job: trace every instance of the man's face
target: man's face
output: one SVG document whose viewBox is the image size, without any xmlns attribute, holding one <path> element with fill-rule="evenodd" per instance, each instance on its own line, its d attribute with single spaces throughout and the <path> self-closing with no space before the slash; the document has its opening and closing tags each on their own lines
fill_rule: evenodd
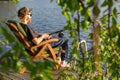
<svg viewBox="0 0 120 80">
<path fill-rule="evenodd" d="M 27 18 L 27 22 L 30 23 L 31 22 L 32 14 L 30 12 L 27 16 L 26 14 Z"/>
</svg>

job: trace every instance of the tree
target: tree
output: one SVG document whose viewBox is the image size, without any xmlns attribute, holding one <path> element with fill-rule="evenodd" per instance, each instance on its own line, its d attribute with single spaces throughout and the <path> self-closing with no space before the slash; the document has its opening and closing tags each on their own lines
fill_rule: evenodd
<svg viewBox="0 0 120 80">
<path fill-rule="evenodd" d="M 63 15 L 66 17 L 66 24 L 65 29 L 69 30 L 70 32 L 70 37 L 74 38 L 73 47 L 73 52 L 70 54 L 73 55 L 79 56 L 80 52 L 77 51 L 77 45 L 80 40 L 79 36 L 80 37 L 79 33 L 80 29 L 81 28 L 85 30 L 92 26 L 93 27 L 93 31 L 91 36 L 93 41 L 93 53 L 89 53 L 88 51 L 88 56 L 85 60 L 84 58 L 81 59 L 78 57 L 79 58 L 77 62 L 78 64 L 76 65 L 79 69 L 81 71 L 77 72 L 80 80 L 83 79 L 83 80 L 88 79 L 95 79 L 99 80 L 104 79 L 110 76 L 114 79 L 116 79 L 118 80 L 120 72 L 119 70 L 120 66 L 120 61 L 119 42 L 119 31 L 117 30 L 119 27 L 119 25 L 117 21 L 118 16 L 117 12 L 117 8 L 112 6 L 117 2 L 117 0 L 113 1 L 114 0 L 104 0 L 101 5 L 99 2 L 101 0 L 57 0 L 58 5 L 61 6 Z M 100 9 L 104 7 L 108 7 L 103 11 Z M 104 73 L 106 74 L 102 74 L 103 70 L 108 70 Z M 100 13 L 103 13 L 107 15 L 104 15 L 100 16 Z M 102 64 L 104 64 L 105 68 L 104 66 L 102 70 Z M 85 53 L 82 53 L 83 57 Z M 78 70 L 77 68 L 76 72 Z M 75 36 L 78 35 L 77 37 Z"/>
</svg>

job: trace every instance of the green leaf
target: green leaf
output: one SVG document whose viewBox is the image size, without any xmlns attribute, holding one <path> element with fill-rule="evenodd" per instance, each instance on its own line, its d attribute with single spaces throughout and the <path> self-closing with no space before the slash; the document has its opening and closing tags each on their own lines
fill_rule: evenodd
<svg viewBox="0 0 120 80">
<path fill-rule="evenodd" d="M 100 12 L 100 10 L 98 6 L 99 5 L 95 5 L 93 8 L 93 10 L 92 10 L 94 15 L 97 16 L 99 16 Z"/>
<path fill-rule="evenodd" d="M 117 23 L 116 19 L 112 17 L 112 25 L 115 29 L 117 25 Z"/>
<path fill-rule="evenodd" d="M 91 7 L 95 4 L 96 0 L 88 0 L 87 2 L 87 6 L 90 7 Z"/>
<path fill-rule="evenodd" d="M 85 20 L 84 19 L 81 23 L 81 27 L 82 27 L 84 31 L 87 31 L 89 27 L 89 21 Z"/>
<path fill-rule="evenodd" d="M 113 6 L 113 0 L 109 0 L 108 3 L 109 6 Z"/>
<path fill-rule="evenodd" d="M 68 36 L 71 37 L 75 36 L 76 34 L 76 32 L 74 31 L 70 31 Z"/>
<path fill-rule="evenodd" d="M 18 0 L 10 0 L 14 2 L 14 3 L 18 3 L 20 1 Z"/>
<path fill-rule="evenodd" d="M 116 19 L 118 15 L 117 14 L 117 9 L 115 7 L 113 10 L 113 15 L 112 16 Z"/>
<path fill-rule="evenodd" d="M 107 0 L 104 0 L 104 1 L 101 6 L 104 7 L 108 5 L 107 2 Z"/>
<path fill-rule="evenodd" d="M 70 21 L 70 17 L 69 12 L 64 10 L 62 13 L 65 15 L 67 21 Z"/>
<path fill-rule="evenodd" d="M 2 34 L 3 34 L 7 41 L 8 40 L 10 42 L 14 42 L 15 41 L 15 37 L 11 34 L 7 27 L 1 27 L 1 29 L 0 29 Z"/>
<path fill-rule="evenodd" d="M 3 51 L 1 47 L 0 48 L 0 53 Z"/>
<path fill-rule="evenodd" d="M 88 36 L 89 39 L 92 39 L 93 37 L 93 33 L 90 33 Z"/>
<path fill-rule="evenodd" d="M 90 16 L 90 11 L 86 8 L 81 11 L 81 15 L 85 17 L 83 18 L 86 20 L 88 20 Z"/>
<path fill-rule="evenodd" d="M 117 40 L 117 46 L 120 47 L 120 33 Z"/>
</svg>

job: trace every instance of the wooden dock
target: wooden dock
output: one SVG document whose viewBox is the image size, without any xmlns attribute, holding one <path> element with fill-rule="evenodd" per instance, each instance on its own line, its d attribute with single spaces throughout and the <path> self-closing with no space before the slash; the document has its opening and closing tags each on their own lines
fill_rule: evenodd
<svg viewBox="0 0 120 80">
<path fill-rule="evenodd" d="M 30 72 L 26 72 L 23 74 L 21 74 L 13 72 L 9 71 L 11 72 L 6 73 L 8 74 L 1 72 L 0 73 L 0 80 L 31 80 L 30 77 Z"/>
</svg>

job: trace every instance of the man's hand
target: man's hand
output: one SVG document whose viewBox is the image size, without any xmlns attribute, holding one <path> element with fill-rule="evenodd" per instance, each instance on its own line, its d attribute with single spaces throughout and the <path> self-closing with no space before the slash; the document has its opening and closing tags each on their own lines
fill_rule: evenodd
<svg viewBox="0 0 120 80">
<path fill-rule="evenodd" d="M 49 34 L 45 33 L 41 35 L 43 36 L 42 37 L 45 39 L 50 39 L 51 37 Z"/>
</svg>

